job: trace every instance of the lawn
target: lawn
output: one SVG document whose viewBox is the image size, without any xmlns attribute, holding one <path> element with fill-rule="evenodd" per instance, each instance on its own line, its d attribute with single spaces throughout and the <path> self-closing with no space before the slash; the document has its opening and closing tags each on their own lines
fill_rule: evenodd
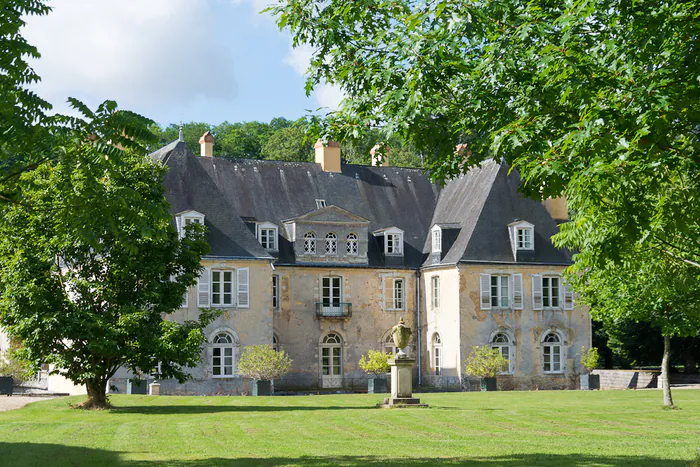
<svg viewBox="0 0 700 467">
<path fill-rule="evenodd" d="M 318 466 L 332 465 L 393 466 L 419 465 L 532 466 L 659 466 L 686 466 L 700 449 L 700 390 L 678 390 L 673 397 L 682 410 L 663 410 L 659 391 L 604 391 L 588 392 L 564 391 L 420 394 L 422 401 L 431 405 L 428 409 L 374 409 L 380 395 L 339 395 L 284 397 L 186 397 L 112 396 L 115 410 L 87 412 L 68 407 L 84 399 L 77 397 L 37 402 L 22 409 L 0 413 L 0 466 L 43 466 L 124 465 L 128 466 L 289 465 Z"/>
</svg>

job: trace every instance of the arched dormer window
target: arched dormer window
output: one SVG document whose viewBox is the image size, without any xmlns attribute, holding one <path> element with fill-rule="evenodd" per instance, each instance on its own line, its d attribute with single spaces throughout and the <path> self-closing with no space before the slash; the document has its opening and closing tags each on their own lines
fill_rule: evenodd
<svg viewBox="0 0 700 467">
<path fill-rule="evenodd" d="M 331 232 L 326 235 L 325 242 L 325 253 L 328 254 L 333 255 L 337 254 L 337 234 Z"/>
<path fill-rule="evenodd" d="M 357 256 L 359 251 L 358 244 L 358 237 L 355 233 L 351 233 L 347 235 L 346 251 L 347 255 L 353 256 Z"/>
<path fill-rule="evenodd" d="M 304 254 L 316 254 L 316 236 L 314 232 L 310 231 L 304 235 Z"/>
</svg>

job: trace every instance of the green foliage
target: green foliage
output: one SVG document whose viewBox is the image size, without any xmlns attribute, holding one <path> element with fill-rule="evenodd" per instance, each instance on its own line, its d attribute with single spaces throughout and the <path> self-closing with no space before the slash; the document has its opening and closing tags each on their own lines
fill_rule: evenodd
<svg viewBox="0 0 700 467">
<path fill-rule="evenodd" d="M 700 61 L 697 54 L 700 23 L 695 3 L 679 0 L 660 2 L 620 2 L 613 0 L 544 3 L 513 0 L 494 2 L 379 0 L 357 2 L 286 0 L 269 7 L 282 29 L 290 29 L 294 45 L 308 44 L 314 52 L 306 86 L 307 94 L 324 81 L 340 85 L 347 96 L 340 111 L 307 118 L 324 139 L 358 138 L 381 125 L 388 135 L 398 135 L 427 157 L 426 165 L 437 179 L 448 179 L 489 158 L 504 159 L 521 173 L 524 193 L 541 199 L 566 193 L 575 219 L 563 227 L 559 245 L 582 251 L 595 266 L 624 257 L 639 243 L 677 261 L 700 267 L 700 139 L 697 131 L 700 115 Z M 466 155 L 454 150 L 457 143 L 469 144 Z"/>
<path fill-rule="evenodd" d="M 365 372 L 369 374 L 373 374 L 377 377 L 390 371 L 390 366 L 387 360 L 392 357 L 392 354 L 381 351 L 369 350 L 367 356 L 363 354 L 358 363 L 359 367 Z"/>
<path fill-rule="evenodd" d="M 314 144 L 315 140 L 307 136 L 303 127 L 297 125 L 280 128 L 269 136 L 261 151 L 262 158 L 269 160 L 312 162 L 314 161 Z"/>
<path fill-rule="evenodd" d="M 257 380 L 271 380 L 285 375 L 291 370 L 292 360 L 284 351 L 277 351 L 268 345 L 257 345 L 246 347 L 242 354 L 238 363 L 238 370 L 241 375 Z"/>
<path fill-rule="evenodd" d="M 161 361 L 162 376 L 183 380 L 188 377 L 185 368 L 197 365 L 205 338 L 201 331 L 213 318 L 213 312 L 202 312 L 199 319 L 179 324 L 162 318 L 179 308 L 187 287 L 194 285 L 200 269 L 200 259 L 208 250 L 203 226 L 190 227 L 185 238 L 178 238 L 164 193 L 162 181 L 166 168 L 143 156 L 141 135 L 148 135 L 148 120 L 117 109 L 115 103 L 107 102 L 94 111 L 73 100 L 74 107 L 84 115 L 84 119 L 72 118 L 72 133 L 60 141 L 63 156 L 42 163 L 18 177 L 17 187 L 24 203 L 5 206 L 0 221 L 0 321 L 9 334 L 21 340 L 29 360 L 49 363 L 76 384 L 87 384 L 89 395 L 97 397 L 95 405 L 104 405 L 104 388 L 107 381 L 121 365 L 134 370 L 149 369 Z"/>
<path fill-rule="evenodd" d="M 588 372 L 599 367 L 599 363 L 600 357 L 597 347 L 592 347 L 587 350 L 586 351 L 585 346 L 582 346 L 581 351 L 581 362 L 582 366 L 588 370 Z"/>
<path fill-rule="evenodd" d="M 503 357 L 499 351 L 488 346 L 474 346 L 471 351 L 466 360 L 465 374 L 480 378 L 490 378 L 494 377 L 499 373 L 507 370 L 508 360 Z"/>
<path fill-rule="evenodd" d="M 0 354 L 0 376 L 12 376 L 13 380 L 17 384 L 31 380 L 36 377 L 37 372 L 34 365 L 24 357 L 22 346 L 15 340 L 10 347 Z"/>
</svg>

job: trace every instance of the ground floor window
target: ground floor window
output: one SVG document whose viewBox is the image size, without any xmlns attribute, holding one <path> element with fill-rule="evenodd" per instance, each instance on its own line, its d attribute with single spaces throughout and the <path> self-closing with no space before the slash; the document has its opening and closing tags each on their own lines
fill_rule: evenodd
<svg viewBox="0 0 700 467">
<path fill-rule="evenodd" d="M 212 343 L 213 344 L 212 353 L 212 375 L 216 378 L 233 377 L 234 371 L 234 342 L 232 336 L 227 333 L 218 333 L 215 337 Z"/>
<path fill-rule="evenodd" d="M 500 374 L 511 374 L 513 371 L 514 353 L 512 343 L 510 337 L 505 333 L 497 333 L 493 338 L 491 343 L 491 347 L 498 350 L 501 354 L 508 362 L 507 367 Z"/>
<path fill-rule="evenodd" d="M 552 332 L 547 334 L 546 334 L 542 341 L 542 350 L 543 372 L 546 373 L 560 373 L 563 371 L 562 358 L 562 342 L 560 336 Z"/>
<path fill-rule="evenodd" d="M 442 356 L 441 351 L 442 349 L 441 338 L 439 334 L 435 333 L 433 337 L 432 345 L 433 349 L 433 363 L 434 371 L 436 376 L 440 376 L 442 372 Z"/>
</svg>

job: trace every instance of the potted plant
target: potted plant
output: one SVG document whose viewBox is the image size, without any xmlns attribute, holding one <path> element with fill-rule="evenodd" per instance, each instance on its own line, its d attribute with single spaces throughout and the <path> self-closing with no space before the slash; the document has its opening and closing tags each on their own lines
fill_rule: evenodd
<svg viewBox="0 0 700 467">
<path fill-rule="evenodd" d="M 268 345 L 254 345 L 246 348 L 240 358 L 238 365 L 238 371 L 242 376 L 251 378 L 255 380 L 253 391 L 254 396 L 272 395 L 272 388 L 271 381 L 284 375 L 291 370 L 292 360 L 284 351 L 277 351 Z"/>
<path fill-rule="evenodd" d="M 581 347 L 581 363 L 587 372 L 580 375 L 580 390 L 587 390 L 600 389 L 600 375 L 591 374 L 592 370 L 598 368 L 599 364 L 599 353 L 597 348 L 593 347 L 589 348 L 586 352 L 585 347 Z"/>
<path fill-rule="evenodd" d="M 381 393 L 388 393 L 386 377 L 382 378 L 390 369 L 388 361 L 392 356 L 392 354 L 380 351 L 369 350 L 367 356 L 363 355 L 362 356 L 358 363 L 361 369 L 368 374 L 372 374 L 373 378 L 368 378 L 368 394 Z"/>
<path fill-rule="evenodd" d="M 476 377 L 481 378 L 481 391 L 497 391 L 497 386 L 496 375 L 506 369 L 508 365 L 508 360 L 503 357 L 499 351 L 488 346 L 474 346 L 466 361 L 465 374 Z"/>
<path fill-rule="evenodd" d="M 22 346 L 18 343 L 13 341 L 8 349 L 0 355 L 0 393 L 9 396 L 13 395 L 13 386 L 32 379 L 37 375 L 30 362 L 23 358 L 22 353 Z"/>
</svg>

